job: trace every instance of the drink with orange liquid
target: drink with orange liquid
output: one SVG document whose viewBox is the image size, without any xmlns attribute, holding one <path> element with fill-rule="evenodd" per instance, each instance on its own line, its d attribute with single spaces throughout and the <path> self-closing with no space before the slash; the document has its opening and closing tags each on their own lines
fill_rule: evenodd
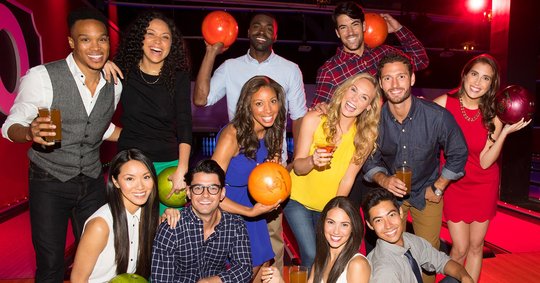
<svg viewBox="0 0 540 283">
<path fill-rule="evenodd" d="M 401 166 L 396 168 L 396 177 L 405 183 L 407 188 L 406 193 L 406 195 L 409 195 L 411 192 L 411 187 L 412 171 L 410 167 L 406 166 Z"/>
<path fill-rule="evenodd" d="M 307 281 L 307 267 L 303 266 L 291 266 L 289 269 L 289 283 L 306 283 Z"/>
<path fill-rule="evenodd" d="M 327 151 L 325 152 L 332 153 L 335 149 L 335 144 L 323 143 L 316 143 L 315 146 L 317 149 L 321 149 Z"/>
<path fill-rule="evenodd" d="M 39 108 L 38 109 L 39 117 L 48 117 L 52 120 L 49 122 L 57 127 L 55 129 L 47 130 L 50 132 L 54 132 L 57 134 L 54 136 L 50 136 L 42 137 L 48 142 L 60 142 L 62 139 L 62 133 L 61 114 L 59 109 L 41 107 Z"/>
</svg>

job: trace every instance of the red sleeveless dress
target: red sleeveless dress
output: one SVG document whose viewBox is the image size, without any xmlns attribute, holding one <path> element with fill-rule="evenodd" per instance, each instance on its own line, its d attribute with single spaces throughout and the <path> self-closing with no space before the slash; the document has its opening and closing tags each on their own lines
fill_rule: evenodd
<svg viewBox="0 0 540 283">
<path fill-rule="evenodd" d="M 443 208 L 445 219 L 454 222 L 464 221 L 466 223 L 470 223 L 474 221 L 481 222 L 492 219 L 495 215 L 499 190 L 499 179 L 500 173 L 498 163 L 496 162 L 486 169 L 482 169 L 480 165 L 480 154 L 486 144 L 488 131 L 483 125 L 481 114 L 475 121 L 467 121 L 461 111 L 458 97 L 448 96 L 446 107 L 449 112 L 451 112 L 462 131 L 466 140 L 468 148 L 468 156 L 465 168 L 465 174 L 461 179 L 451 183 L 445 192 L 444 197 L 444 204 Z M 471 118 L 475 117 L 480 110 L 471 110 L 464 108 L 466 115 Z"/>
</svg>

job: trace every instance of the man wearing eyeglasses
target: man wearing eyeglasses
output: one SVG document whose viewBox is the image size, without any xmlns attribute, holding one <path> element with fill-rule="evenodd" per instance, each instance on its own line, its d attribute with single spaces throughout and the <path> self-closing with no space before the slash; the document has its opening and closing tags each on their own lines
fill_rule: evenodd
<svg viewBox="0 0 540 283">
<path fill-rule="evenodd" d="M 156 282 L 250 282 L 252 272 L 249 239 L 244 222 L 239 216 L 225 212 L 219 209 L 219 203 L 225 196 L 224 180 L 226 175 L 219 165 L 213 160 L 202 160 L 184 177 L 188 186 L 187 195 L 191 201 L 191 205 L 182 212 L 182 216 L 176 227 L 172 228 L 165 222 L 160 225 L 154 241 L 153 247 L 151 281 Z"/>
</svg>

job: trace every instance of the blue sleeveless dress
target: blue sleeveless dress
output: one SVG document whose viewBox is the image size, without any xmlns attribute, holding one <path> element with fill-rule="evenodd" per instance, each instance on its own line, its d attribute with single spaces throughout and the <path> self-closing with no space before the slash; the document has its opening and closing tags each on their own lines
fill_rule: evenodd
<svg viewBox="0 0 540 283">
<path fill-rule="evenodd" d="M 229 164 L 225 179 L 226 195 L 228 198 L 242 205 L 249 207 L 253 207 L 254 201 L 250 199 L 249 193 L 247 187 L 248 179 L 250 172 L 254 169 L 256 165 L 265 161 L 268 153 L 264 140 L 260 140 L 259 148 L 256 155 L 256 160 L 248 158 L 242 153 L 232 158 Z M 243 217 L 249 234 L 253 266 L 258 266 L 269 260 L 275 258 L 273 253 L 266 221 L 263 214 L 256 218 Z"/>
</svg>

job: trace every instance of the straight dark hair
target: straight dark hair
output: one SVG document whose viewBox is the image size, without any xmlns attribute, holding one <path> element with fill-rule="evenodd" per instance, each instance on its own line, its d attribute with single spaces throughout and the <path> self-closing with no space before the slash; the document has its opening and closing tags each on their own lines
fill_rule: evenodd
<svg viewBox="0 0 540 283">
<path fill-rule="evenodd" d="M 241 151 L 245 156 L 252 159 L 256 159 L 256 153 L 259 147 L 259 141 L 254 130 L 253 114 L 251 108 L 251 100 L 254 94 L 258 92 L 261 88 L 266 87 L 272 89 L 276 94 L 279 104 L 279 111 L 275 120 L 272 126 L 266 129 L 264 138 L 266 146 L 268 149 L 268 159 L 272 159 L 281 157 L 283 138 L 286 118 L 285 111 L 285 96 L 283 88 L 277 82 L 266 76 L 254 76 L 243 85 L 237 105 L 235 116 L 231 122 L 237 131 L 236 137 Z"/>
<path fill-rule="evenodd" d="M 138 161 L 145 165 L 151 173 L 154 184 L 152 191 L 147 201 L 141 208 L 141 216 L 139 230 L 139 243 L 136 273 L 146 278 L 150 277 L 152 245 L 159 221 L 159 203 L 157 189 L 157 181 L 156 172 L 150 159 L 143 154 L 140 150 L 134 149 L 120 151 L 111 162 L 109 173 L 107 188 L 108 203 L 113 217 L 113 225 L 114 241 L 116 269 L 116 274 L 122 274 L 127 272 L 129 257 L 129 237 L 126 210 L 124 204 L 121 189 L 114 186 L 113 179 L 117 180 L 123 165 L 132 160 Z"/>
<path fill-rule="evenodd" d="M 185 180 L 187 185 L 191 185 L 193 177 L 196 173 L 217 174 L 220 184 L 218 185 L 223 186 L 225 183 L 225 173 L 219 164 L 215 160 L 209 159 L 203 159 L 196 164 L 196 166 L 185 175 Z"/>
<path fill-rule="evenodd" d="M 344 1 L 346 2 L 341 2 L 337 4 L 333 12 L 332 17 L 336 30 L 337 28 L 337 18 L 341 15 L 345 15 L 351 18 L 352 19 L 360 20 L 362 24 L 364 23 L 365 19 L 365 15 L 363 10 L 361 6 L 357 3 L 353 1 Z"/>
<path fill-rule="evenodd" d="M 343 249 L 335 261 L 325 282 L 330 283 L 335 283 L 347 265 L 349 261 L 359 250 L 362 240 L 364 230 L 362 220 L 360 216 L 359 211 L 347 197 L 341 196 L 337 196 L 328 202 L 321 213 L 317 226 L 316 235 L 316 252 L 314 264 L 314 282 L 322 282 L 324 269 L 328 264 L 330 257 L 330 247 L 324 233 L 324 227 L 328 212 L 334 208 L 340 208 L 347 214 L 351 222 L 351 235 L 344 245 Z"/>
<path fill-rule="evenodd" d="M 364 218 L 371 224 L 371 218 L 369 214 L 369 210 L 383 201 L 390 201 L 395 207 L 399 212 L 400 206 L 395 196 L 387 190 L 381 188 L 377 188 L 370 191 L 366 196 L 362 204 L 362 209 L 364 214 Z"/>
</svg>

